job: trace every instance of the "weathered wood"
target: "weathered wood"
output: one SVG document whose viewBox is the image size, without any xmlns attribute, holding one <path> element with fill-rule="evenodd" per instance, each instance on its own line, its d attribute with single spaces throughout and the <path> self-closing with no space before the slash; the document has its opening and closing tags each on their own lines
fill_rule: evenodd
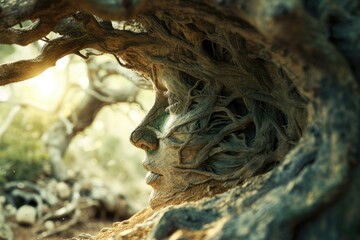
<svg viewBox="0 0 360 240">
<path fill-rule="evenodd" d="M 57 29 L 59 33 L 78 45 L 65 50 L 53 46 L 52 63 L 64 54 L 76 53 L 81 49 L 91 47 L 97 50 L 117 55 L 124 66 L 138 71 L 153 82 L 157 99 L 154 107 L 130 138 L 134 145 L 147 151 L 148 159 L 143 163 L 146 169 L 154 173 L 147 178 L 154 191 L 151 207 L 156 208 L 154 215 L 146 221 L 141 213 L 128 223 L 99 234 L 96 239 L 106 239 L 111 236 L 118 240 L 138 236 L 158 239 L 184 237 L 194 239 L 285 239 L 294 238 L 357 239 L 360 216 L 355 205 L 360 196 L 358 179 L 360 152 L 360 97 L 359 93 L 360 73 L 359 30 L 360 23 L 359 2 L 355 0 L 312 1 L 302 0 L 257 0 L 215 1 L 196 0 L 192 1 L 124 1 L 118 2 L 80 1 L 85 12 L 74 14 Z M 0 82 L 4 84 L 26 78 L 28 73 L 23 70 L 31 61 L 0 66 Z M 8 22 L 40 14 L 48 14 L 46 3 L 38 2 L 38 10 L 31 8 L 31 15 L 21 9 L 18 17 L 0 16 Z M 170 204 L 199 199 L 209 195 L 212 187 L 217 188 L 216 193 L 234 188 L 227 192 L 204 200 L 175 207 L 165 207 Z M 118 27 L 90 15 L 99 15 L 106 20 L 130 19 Z M 37 64 L 44 69 L 51 66 L 41 62 Z M 53 39 L 46 46 L 51 46 L 60 39 Z M 74 37 L 86 39 L 77 43 Z"/>
</svg>

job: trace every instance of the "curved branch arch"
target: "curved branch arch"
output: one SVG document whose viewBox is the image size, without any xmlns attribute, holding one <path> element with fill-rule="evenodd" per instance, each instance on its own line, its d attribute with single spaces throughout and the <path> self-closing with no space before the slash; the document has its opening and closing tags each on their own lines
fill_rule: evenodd
<svg viewBox="0 0 360 240">
<path fill-rule="evenodd" d="M 112 236 L 118 239 L 140 235 L 160 239 L 178 235 L 193 238 L 201 231 L 204 238 L 226 239 L 230 237 L 262 239 L 276 239 L 343 236 L 344 230 L 333 222 L 344 221 L 348 226 L 349 234 L 355 234 L 360 212 L 352 207 L 359 195 L 359 179 L 354 176 L 360 172 L 358 163 L 360 138 L 358 117 L 360 113 L 359 78 L 359 48 L 357 36 L 360 28 L 359 4 L 356 0 L 342 1 L 268 0 L 200 1 L 122 1 L 111 10 L 98 1 L 81 1 L 78 8 L 66 1 L 50 4 L 35 0 L 29 11 L 18 10 L 19 16 L 11 16 L 8 6 L 1 5 L 0 19 L 4 22 L 1 26 L 7 30 L 20 21 L 38 18 L 60 4 L 69 5 L 72 21 L 62 21 L 62 38 L 51 40 L 40 55 L 34 59 L 0 66 L 1 85 L 22 80 L 35 75 L 54 64 L 61 56 L 89 48 L 117 55 L 123 64 L 152 80 L 156 92 L 157 103 L 131 137 L 134 145 L 145 148 L 144 141 L 152 142 L 145 150 L 150 154 L 155 153 L 157 145 L 168 144 L 175 164 L 166 173 L 153 175 L 149 181 L 170 175 L 183 176 L 176 185 L 171 177 L 168 182 L 176 191 L 163 192 L 164 204 L 155 204 L 156 212 L 148 210 L 136 216 L 143 219 L 149 213 L 155 214 L 147 223 L 138 226 L 136 217 L 126 226 L 119 224 L 108 231 L 100 233 L 96 238 L 103 239 Z M 185 224 L 194 206 L 206 217 L 213 212 L 210 222 L 196 218 L 199 223 L 192 228 Z M 229 188 L 234 189 L 220 195 L 184 206 L 159 208 L 186 200 L 195 200 L 224 191 Z M 78 22 L 79 36 L 65 30 L 74 22 Z M 116 28 L 107 20 L 119 20 L 130 19 L 121 24 L 124 28 Z M 170 115 L 175 119 L 165 132 L 162 123 L 168 120 Z M 74 17 L 79 10 L 91 17 L 81 19 Z M 334 232 L 328 232 L 319 226 L 331 228 Z M 151 161 L 145 163 L 150 170 L 153 166 Z M 30 73 L 25 69 L 30 66 L 34 71 Z M 106 23 L 92 15 L 103 17 Z M 165 222 L 175 222 L 170 228 Z M 131 227 L 135 227 L 130 231 L 120 232 Z M 161 168 L 155 165 L 154 173 Z M 345 217 L 352 212 L 350 219 Z"/>
</svg>

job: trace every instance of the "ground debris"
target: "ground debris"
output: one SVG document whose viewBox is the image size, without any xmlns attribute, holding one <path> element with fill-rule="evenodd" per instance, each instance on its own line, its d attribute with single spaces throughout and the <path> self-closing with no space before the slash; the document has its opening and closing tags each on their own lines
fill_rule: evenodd
<svg viewBox="0 0 360 240">
<path fill-rule="evenodd" d="M 109 226 L 113 220 L 121 220 L 129 218 L 133 214 L 133 209 L 127 202 L 124 196 L 111 192 L 106 184 L 91 184 L 91 181 L 73 180 L 67 182 L 59 181 L 51 178 L 40 181 L 36 183 L 24 181 L 19 181 L 6 183 L 4 191 L 0 193 L 1 200 L 0 205 L 0 239 L 12 240 L 41 239 L 65 239 L 79 234 L 79 231 L 86 232 L 98 232 L 102 227 Z M 78 239 L 93 239 L 92 235 L 85 233 L 81 233 Z"/>
</svg>

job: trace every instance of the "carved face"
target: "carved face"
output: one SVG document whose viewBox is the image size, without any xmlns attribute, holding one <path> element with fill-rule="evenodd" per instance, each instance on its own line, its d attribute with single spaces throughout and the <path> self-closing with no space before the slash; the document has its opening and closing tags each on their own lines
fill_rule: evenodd
<svg viewBox="0 0 360 240">
<path fill-rule="evenodd" d="M 185 112 L 181 110 L 184 106 L 186 100 L 184 96 L 175 95 L 172 84 L 176 77 L 173 72 L 171 76 L 165 72 L 163 72 L 160 83 L 155 83 L 156 97 L 154 105 L 141 124 L 131 135 L 131 140 L 134 145 L 146 151 L 146 157 L 142 163 L 144 167 L 148 172 L 146 176 L 146 183 L 152 186 L 153 190 L 150 197 L 150 205 L 154 208 L 175 197 L 176 193 L 184 191 L 192 185 L 208 179 L 201 174 L 193 173 L 181 168 L 181 163 L 192 163 L 196 154 L 206 144 L 198 144 L 182 147 L 188 138 L 190 133 L 191 124 L 175 127 L 183 122 Z M 190 86 L 183 86 L 183 92 L 188 91 L 184 88 Z"/>
<path fill-rule="evenodd" d="M 146 157 L 143 162 L 143 166 L 147 170 L 146 181 L 153 189 L 150 200 L 151 207 L 155 208 L 176 197 L 180 193 L 193 186 L 210 182 L 219 182 L 230 185 L 240 182 L 249 177 L 265 172 L 282 159 L 291 147 L 288 133 L 292 133 L 292 128 L 282 129 L 288 122 L 284 113 L 265 102 L 245 97 L 243 90 L 231 89 L 214 80 L 200 80 L 178 71 L 166 69 L 158 72 L 158 77 L 154 82 L 154 88 L 156 92 L 155 104 L 143 121 L 133 132 L 130 139 L 134 145 L 146 151 Z"/>
</svg>

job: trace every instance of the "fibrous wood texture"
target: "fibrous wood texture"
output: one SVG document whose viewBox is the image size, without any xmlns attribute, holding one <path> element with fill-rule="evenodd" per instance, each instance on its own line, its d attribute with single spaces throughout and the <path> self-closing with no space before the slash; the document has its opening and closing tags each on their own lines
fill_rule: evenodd
<svg viewBox="0 0 360 240">
<path fill-rule="evenodd" d="M 302 0 L 208 1 L 122 1 L 110 7 L 103 7 L 102 1 L 85 1 L 79 1 L 79 7 L 72 5 L 70 0 L 51 4 L 44 1 L 12 1 L 1 5 L 1 28 L 13 34 L 0 34 L 0 42 L 23 44 L 22 34 L 10 28 L 16 23 L 29 19 L 42 22 L 47 26 L 55 26 L 52 30 L 63 36 L 49 41 L 37 58 L 0 66 L 0 83 L 5 84 L 26 79 L 39 73 L 52 65 L 62 56 L 88 48 L 117 55 L 124 66 L 134 69 L 153 81 L 158 93 L 169 92 L 160 108 L 151 109 L 150 116 L 155 115 L 163 108 L 174 114 L 199 106 L 197 95 L 227 96 L 219 106 L 209 100 L 197 114 L 188 115 L 189 119 L 176 122 L 169 136 L 191 121 L 200 120 L 209 116 L 222 123 L 222 127 L 200 132 L 209 123 L 190 128 L 190 137 L 182 149 L 189 143 L 198 143 L 200 133 L 212 135 L 209 147 L 195 152 L 194 162 L 179 164 L 181 169 L 198 173 L 215 146 L 225 146 L 230 155 L 240 159 L 245 148 L 231 140 L 243 133 L 248 138 L 253 136 L 252 161 L 261 165 L 250 165 L 235 172 L 220 172 L 215 170 L 208 176 L 213 181 L 225 182 L 236 179 L 240 185 L 222 194 L 193 203 L 158 210 L 151 218 L 131 228 L 118 224 L 108 231 L 99 234 L 96 239 L 139 237 L 153 239 L 178 238 L 225 239 L 338 239 L 344 238 L 355 239 L 359 237 L 360 213 L 356 206 L 360 197 L 359 167 L 360 151 L 360 98 L 359 94 L 360 72 L 360 3 L 354 0 L 312 1 Z M 40 28 L 34 25 L 29 29 L 21 30 L 37 39 L 44 37 L 47 27 Z M 228 138 L 229 145 L 219 145 L 228 133 L 226 127 L 231 128 L 232 124 L 243 124 L 233 138 Z M 60 4 L 63 10 L 50 20 L 45 19 Z M 255 126 L 249 127 L 247 122 L 238 122 L 249 114 Z M 141 146 L 136 130 L 131 139 L 135 145 Z M 184 83 L 190 84 L 194 91 L 182 93 Z M 163 86 L 164 77 L 174 79 L 172 85 Z M 237 100 L 235 107 L 224 103 L 233 97 Z M 110 20 L 127 20 L 117 27 Z M 19 3 L 25 4 L 23 8 L 15 10 Z M 216 159 L 229 158 L 229 154 Z M 147 118 L 142 125 L 149 123 Z"/>
</svg>

